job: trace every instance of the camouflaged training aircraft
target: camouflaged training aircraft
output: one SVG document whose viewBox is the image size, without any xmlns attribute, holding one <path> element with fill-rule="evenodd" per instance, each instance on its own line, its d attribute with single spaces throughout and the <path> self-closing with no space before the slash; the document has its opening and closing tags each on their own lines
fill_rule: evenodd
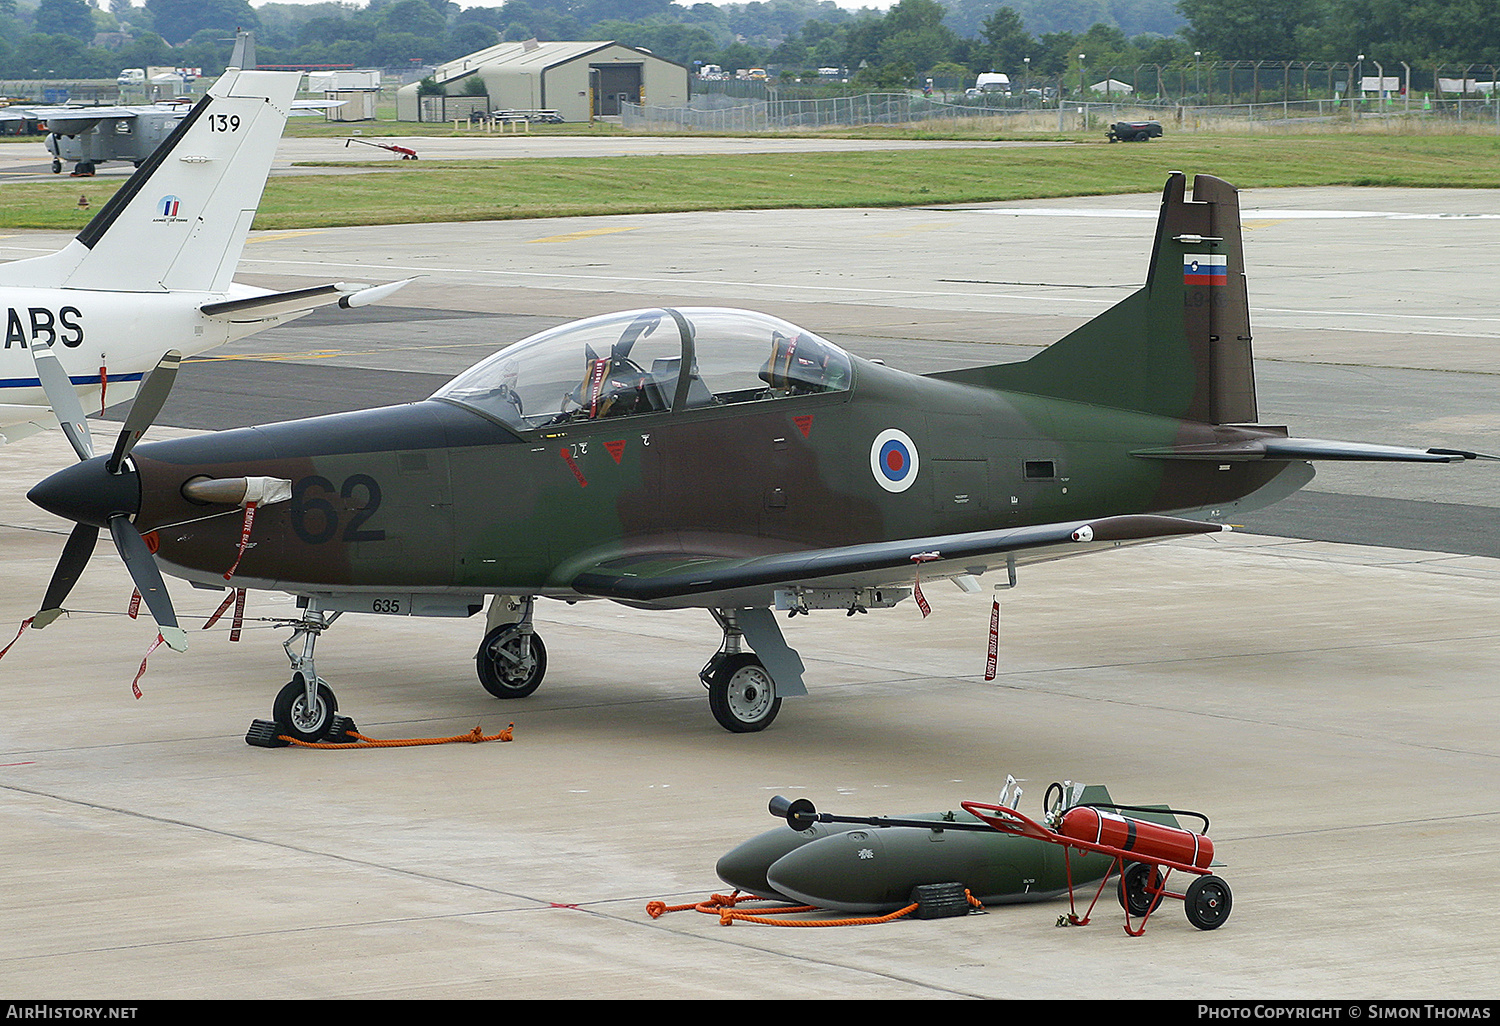
<svg viewBox="0 0 1500 1026">
<path fill-rule="evenodd" d="M 386 297 L 407 281 L 372 287 L 336 283 L 282 292 L 232 282 L 301 73 L 243 71 L 230 68 L 67 246 L 55 253 L 0 264 L 0 297 L 5 307 L 4 343 L 0 351 L 0 442 L 16 440 L 60 422 L 73 439 L 86 437 L 81 403 L 114 403 L 130 398 L 167 346 L 189 355 L 253 334 L 326 305 L 361 306 Z"/>
<path fill-rule="evenodd" d="M 176 362 L 171 353 L 142 390 L 112 456 L 86 459 L 34 487 L 31 500 L 76 524 L 34 625 L 55 620 L 102 527 L 109 528 L 168 643 L 184 643 L 157 567 L 202 587 L 283 590 L 305 609 L 286 645 L 294 676 L 275 701 L 275 727 L 296 738 L 322 738 L 335 721 L 336 698 L 314 669 L 314 641 L 343 611 L 468 617 L 489 603 L 487 630 L 476 657 L 480 683 L 498 698 L 526 697 L 540 685 L 548 660 L 532 621 L 534 599 L 605 598 L 639 608 L 708 608 L 723 631 L 723 645 L 701 672 L 715 719 L 731 732 L 763 730 L 787 695 L 805 695 L 802 660 L 787 646 L 771 610 L 886 608 L 914 595 L 920 578 L 957 580 L 1120 544 L 1228 530 L 1213 520 L 1281 499 L 1312 479 L 1311 459 L 1461 462 L 1479 453 L 1296 439 L 1257 420 L 1236 191 L 1221 180 L 1198 175 L 1189 201 L 1181 172 L 1167 179 L 1147 285 L 1028 361 L 919 376 L 855 358 L 821 337 L 774 317 L 730 309 L 655 309 L 603 315 L 540 332 L 483 360 L 423 402 L 134 445 L 164 400 Z"/>
</svg>

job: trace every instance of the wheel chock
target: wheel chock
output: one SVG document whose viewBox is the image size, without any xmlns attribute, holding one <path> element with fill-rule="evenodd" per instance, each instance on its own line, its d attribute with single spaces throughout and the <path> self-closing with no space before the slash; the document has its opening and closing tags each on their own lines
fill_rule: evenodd
<svg viewBox="0 0 1500 1026">
<path fill-rule="evenodd" d="M 292 743 L 283 736 L 283 731 L 274 720 L 257 719 L 252 722 L 245 737 L 247 745 L 268 748 L 287 747 Z M 342 743 L 359 740 L 356 722 L 349 717 L 336 714 L 331 722 L 326 741 L 330 743 Z"/>
<path fill-rule="evenodd" d="M 245 739 L 247 745 L 266 748 L 285 747 L 289 745 L 288 741 L 282 738 L 280 729 L 274 721 L 257 719 L 253 721 L 246 734 Z"/>
<path fill-rule="evenodd" d="M 966 916 L 973 910 L 964 885 L 958 882 L 915 886 L 911 895 L 911 901 L 916 905 L 915 918 L 922 920 Z"/>
</svg>

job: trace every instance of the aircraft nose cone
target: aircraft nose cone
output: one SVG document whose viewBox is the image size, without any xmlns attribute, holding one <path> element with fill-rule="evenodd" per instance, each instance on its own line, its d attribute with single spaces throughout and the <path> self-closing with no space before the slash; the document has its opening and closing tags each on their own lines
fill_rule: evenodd
<svg viewBox="0 0 1500 1026">
<path fill-rule="evenodd" d="M 109 473 L 105 466 L 107 459 L 102 456 L 67 467 L 44 480 L 28 491 L 28 499 L 46 511 L 75 522 L 106 528 L 111 517 L 122 513 L 132 515 L 138 512 L 140 504 L 140 484 L 138 475 L 128 467 L 117 475 Z"/>
</svg>

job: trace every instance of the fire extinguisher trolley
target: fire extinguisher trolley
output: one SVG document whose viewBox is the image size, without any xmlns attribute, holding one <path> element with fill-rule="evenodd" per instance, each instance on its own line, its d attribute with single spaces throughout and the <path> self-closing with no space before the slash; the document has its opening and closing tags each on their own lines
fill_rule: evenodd
<svg viewBox="0 0 1500 1026">
<path fill-rule="evenodd" d="M 1107 883 L 1117 875 L 1120 902 L 1125 911 L 1125 932 L 1131 936 L 1142 936 L 1148 919 L 1166 896 L 1184 901 L 1187 920 L 1199 930 L 1214 930 L 1226 921 L 1232 906 L 1231 890 L 1225 882 L 1209 872 L 1215 848 L 1207 836 L 1208 820 L 1202 813 L 1167 810 L 1174 814 L 1203 819 L 1203 833 L 1121 815 L 1123 811 L 1156 812 L 1162 811 L 1089 802 L 1047 814 L 1048 826 L 1006 806 L 964 801 L 961 807 L 996 830 L 1062 846 L 1068 871 L 1070 911 L 1066 921 L 1073 925 L 1086 925 Z M 1082 918 L 1077 913 L 1072 884 L 1070 850 L 1098 854 L 1113 858 L 1115 865 L 1104 877 Z M 1167 880 L 1174 870 L 1196 876 L 1182 893 L 1167 890 Z M 1132 927 L 1131 915 L 1139 916 L 1139 927 Z"/>
</svg>

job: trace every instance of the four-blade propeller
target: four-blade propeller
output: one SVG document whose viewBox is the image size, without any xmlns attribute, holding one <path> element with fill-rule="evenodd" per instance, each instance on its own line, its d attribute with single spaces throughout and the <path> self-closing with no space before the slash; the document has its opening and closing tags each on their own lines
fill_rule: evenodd
<svg viewBox="0 0 1500 1026">
<path fill-rule="evenodd" d="M 182 358 L 180 352 L 168 350 L 143 382 L 110 457 L 95 458 L 89 428 L 75 389 L 50 346 L 37 343 L 31 350 L 43 389 L 81 463 L 32 489 L 31 498 L 50 510 L 76 521 L 32 625 L 35 629 L 47 626 L 63 613 L 62 605 L 92 555 L 100 530 L 107 526 L 117 549 L 140 594 L 156 622 L 166 644 L 178 651 L 186 648 L 186 633 L 180 628 L 164 581 L 144 538 L 131 521 L 138 511 L 138 490 L 119 486 L 132 448 L 158 416 L 171 389 Z"/>
</svg>

